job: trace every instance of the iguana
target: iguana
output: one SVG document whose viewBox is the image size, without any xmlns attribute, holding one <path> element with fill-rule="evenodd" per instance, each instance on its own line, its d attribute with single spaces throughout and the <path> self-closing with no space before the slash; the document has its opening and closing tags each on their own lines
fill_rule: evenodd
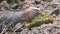
<svg viewBox="0 0 60 34">
<path fill-rule="evenodd" d="M 34 8 L 32 9 L 32 8 L 29 8 L 25 10 L 19 11 L 20 12 L 16 11 L 15 13 L 14 11 L 2 11 L 0 12 L 0 23 L 4 23 L 2 24 L 2 27 L 0 27 L 0 28 L 2 28 L 2 33 L 7 30 L 8 28 L 9 27 L 14 24 L 14 26 L 17 24 L 20 23 L 22 26 L 20 28 L 23 26 L 22 24 L 24 24 L 24 22 L 28 22 L 31 21 L 34 17 L 37 16 L 39 12 L 39 10 Z M 3 27 L 3 28 L 2 28 Z M 14 27 L 13 27 L 14 28 Z M 19 29 L 19 28 L 18 29 Z M 16 30 L 17 30 L 17 29 Z"/>
</svg>

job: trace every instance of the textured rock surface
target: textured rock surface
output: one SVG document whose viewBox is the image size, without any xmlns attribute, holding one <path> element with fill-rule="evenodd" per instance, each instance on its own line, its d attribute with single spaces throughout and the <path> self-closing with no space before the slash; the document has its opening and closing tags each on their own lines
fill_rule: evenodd
<svg viewBox="0 0 60 34">
<path fill-rule="evenodd" d="M 29 29 L 22 29 L 22 31 L 19 32 L 13 32 L 13 34 L 60 34 L 60 0 L 26 0 L 26 4 L 23 6 L 23 8 L 32 7 L 33 8 L 33 7 L 39 8 L 39 10 L 47 12 L 48 14 L 50 14 L 56 17 L 56 21 L 53 22 L 52 24 L 50 23 L 49 24 L 43 24 L 40 26 L 39 27 L 34 27 L 34 28 L 32 28 L 29 30 Z M 9 14 L 4 14 L 5 17 L 11 17 L 9 16 L 11 14 L 11 15 L 15 15 L 20 13 L 14 13 L 13 12 Z M 28 11 L 30 11 L 30 10 L 27 10 L 28 13 L 26 15 L 26 16 L 23 16 L 26 17 L 28 15 L 28 17 L 31 17 L 31 16 L 29 16 L 29 13 L 30 13 L 30 15 L 33 15 L 29 12 Z M 0 13 L 0 19 L 1 19 L 1 17 L 4 15 L 1 15 L 2 14 L 6 12 Z M 2 7 L 4 10 L 7 10 L 3 8 L 7 7 L 8 8 L 6 5 L 4 5 L 5 7 Z M 35 14 L 34 12 L 38 13 L 36 12 L 37 10 L 35 10 L 35 11 L 32 9 L 34 11 L 33 13 Z M 10 34 L 7 32 L 3 34 Z M 0 20 L 1 23 L 3 19 L 2 20 Z M 29 20 L 26 18 L 25 19 L 27 19 L 27 21 Z M 8 15 L 8 16 L 5 16 L 5 15 Z M 15 16 L 12 16 L 12 17 L 15 17 Z M 18 17 L 19 15 L 17 15 Z M 31 18 L 28 18 L 31 19 Z M 1 6 L 0 7 L 1 7 Z M 1 9 L 1 8 L 0 9 Z M 35 9 L 35 8 L 34 9 Z M 33 17 L 33 16 L 32 16 Z M 4 18 L 4 17 L 3 18 Z M 17 20 L 16 20 L 17 21 Z M 7 21 L 8 22 L 8 21 Z"/>
<path fill-rule="evenodd" d="M 44 24 L 39 27 L 35 27 L 30 30 L 29 30 L 25 29 L 27 30 L 22 30 L 21 34 L 60 34 L 60 23 L 55 23 L 51 24 Z"/>
</svg>

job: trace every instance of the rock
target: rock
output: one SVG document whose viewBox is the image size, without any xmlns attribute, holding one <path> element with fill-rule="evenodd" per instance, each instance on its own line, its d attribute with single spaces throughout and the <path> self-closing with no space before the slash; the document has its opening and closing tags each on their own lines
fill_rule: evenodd
<svg viewBox="0 0 60 34">
<path fill-rule="evenodd" d="M 54 0 L 43 0 L 41 1 L 48 2 L 52 2 Z"/>
<path fill-rule="evenodd" d="M 49 3 L 45 4 L 45 10 L 50 14 L 54 12 L 59 9 L 59 5 L 57 4 L 56 4 Z"/>
<path fill-rule="evenodd" d="M 51 15 L 55 14 L 57 17 L 60 13 L 59 9 L 57 9 L 51 13 Z"/>
<path fill-rule="evenodd" d="M 57 26 L 60 26 L 60 21 L 59 23 L 55 22 L 57 23 L 50 24 L 40 25 L 42 26 L 32 28 L 30 31 L 29 29 L 27 33 L 26 33 L 27 29 L 25 32 L 26 34 L 28 33 L 29 34 L 58 34 L 60 31 L 60 27 Z M 23 29 L 22 31 L 24 31 Z M 24 34 L 24 33 L 23 32 L 23 34 Z"/>
<path fill-rule="evenodd" d="M 0 10 L 8 10 L 9 9 L 9 5 L 6 1 L 2 1 L 4 2 L 0 3 Z"/>
<path fill-rule="evenodd" d="M 27 29 L 23 30 L 22 30 L 21 34 L 28 34 L 29 30 Z"/>
<path fill-rule="evenodd" d="M 37 4 L 40 4 L 41 0 L 35 0 L 36 5 Z"/>
<path fill-rule="evenodd" d="M 44 4 L 51 3 L 55 0 L 41 0 L 41 4 Z"/>
</svg>

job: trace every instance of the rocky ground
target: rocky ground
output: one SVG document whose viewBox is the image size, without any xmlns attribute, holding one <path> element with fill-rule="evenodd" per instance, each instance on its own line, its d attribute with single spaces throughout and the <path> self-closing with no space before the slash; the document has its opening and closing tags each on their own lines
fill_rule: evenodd
<svg viewBox="0 0 60 34">
<path fill-rule="evenodd" d="M 19 7 L 17 9 L 13 9 L 9 7 L 11 5 L 7 5 L 9 4 L 4 1 L 0 4 L 0 9 L 1 11 L 12 10 L 18 10 L 16 11 L 20 10 L 25 9 L 30 7 L 34 8 L 38 8 L 38 10 L 45 12 L 50 15 L 53 15 L 56 19 L 56 20 L 52 22 L 54 23 L 44 24 L 40 25 L 42 26 L 32 28 L 30 29 L 22 29 L 22 31 L 16 32 L 11 33 L 14 34 L 60 34 L 60 0 L 28 0 L 21 2 L 22 4 L 24 2 L 25 3 L 22 8 L 22 9 Z M 10 34 L 7 32 L 5 33 L 3 34 Z M 5 3 L 5 4 L 4 5 L 4 3 Z M 11 9 L 8 9 L 9 8 Z"/>
</svg>

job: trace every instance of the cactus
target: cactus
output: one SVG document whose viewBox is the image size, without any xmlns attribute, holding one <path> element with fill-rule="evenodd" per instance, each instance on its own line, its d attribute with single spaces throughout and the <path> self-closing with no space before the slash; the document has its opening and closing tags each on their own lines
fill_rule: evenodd
<svg viewBox="0 0 60 34">
<path fill-rule="evenodd" d="M 39 15 L 35 17 L 34 18 L 31 22 L 25 24 L 25 26 L 29 28 L 41 25 L 41 24 L 45 24 L 53 22 L 54 19 L 53 16 L 49 15 L 44 12 L 40 12 L 42 13 L 39 13 Z"/>
</svg>

